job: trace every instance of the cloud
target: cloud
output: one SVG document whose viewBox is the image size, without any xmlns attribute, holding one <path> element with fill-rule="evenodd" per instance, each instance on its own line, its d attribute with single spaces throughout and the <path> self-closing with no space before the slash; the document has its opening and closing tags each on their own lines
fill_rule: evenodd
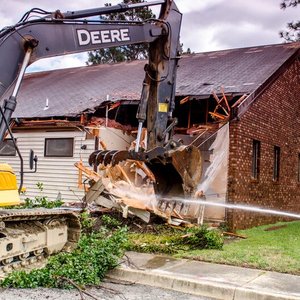
<svg viewBox="0 0 300 300">
<path fill-rule="evenodd" d="M 184 45 L 184 49 L 189 48 L 195 52 L 211 51 L 231 48 L 280 43 L 284 41 L 279 38 L 278 31 L 286 29 L 286 24 L 290 21 L 299 19 L 299 8 L 291 8 L 284 10 L 280 10 L 280 0 L 253 0 L 249 1 L 241 0 L 203 0 L 199 1 L 185 0 L 175 0 L 179 9 L 183 14 L 183 18 L 181 34 L 181 41 Z M 82 10 L 90 8 L 103 6 L 107 2 L 111 2 L 113 6 L 121 2 L 121 0 L 78 0 L 74 1 L 46 0 L 42 1 L 38 0 L 10 0 L 0 7 L 0 27 L 2 27 L 16 23 L 26 11 L 34 7 L 39 7 L 49 11 L 54 11 L 59 8 L 61 11 Z M 43 60 L 34 64 L 30 70 L 39 70 L 45 67 L 51 68 L 76 66 L 85 64 L 86 59 L 86 55 L 81 55 L 76 54 L 58 58 Z"/>
<path fill-rule="evenodd" d="M 215 1 L 209 5 L 197 8 L 186 13 L 183 18 L 182 39 L 185 48 L 189 47 L 194 51 L 199 52 L 211 50 L 218 50 L 230 48 L 279 43 L 284 42 L 279 36 L 279 31 L 285 29 L 287 22 L 298 19 L 297 9 L 289 9 L 284 11 L 280 9 L 279 2 L 272 0 L 253 0 L 249 1 L 239 0 L 235 0 L 227 1 L 224 0 L 220 1 Z"/>
<path fill-rule="evenodd" d="M 71 68 L 76 67 L 85 66 L 88 58 L 86 53 L 81 53 L 79 54 L 74 54 L 61 56 L 50 58 L 43 59 L 35 62 L 27 68 L 27 72 L 36 72 L 46 70 L 52 70 L 66 68 Z"/>
<path fill-rule="evenodd" d="M 223 0 L 204 0 L 196 2 L 197 1 L 178 0 L 176 2 L 176 3 L 179 9 L 183 14 L 187 14 L 191 12 L 195 12 L 196 11 L 200 13 L 203 11 L 207 10 L 208 8 L 213 7 L 217 5 L 221 4 L 225 1 Z"/>
</svg>

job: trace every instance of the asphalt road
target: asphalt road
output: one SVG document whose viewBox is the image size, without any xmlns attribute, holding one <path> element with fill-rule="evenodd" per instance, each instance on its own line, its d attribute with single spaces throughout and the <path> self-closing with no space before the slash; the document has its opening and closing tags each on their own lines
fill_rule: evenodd
<svg viewBox="0 0 300 300">
<path fill-rule="evenodd" d="M 54 300 L 58 299 L 69 300 L 88 300 L 92 299 L 103 300 L 176 300 L 212 300 L 214 299 L 205 298 L 164 289 L 157 288 L 136 284 L 125 284 L 105 283 L 99 288 L 94 288 L 85 290 L 91 295 L 83 294 L 82 297 L 77 289 L 71 290 L 45 289 L 0 289 L 0 300 Z"/>
</svg>

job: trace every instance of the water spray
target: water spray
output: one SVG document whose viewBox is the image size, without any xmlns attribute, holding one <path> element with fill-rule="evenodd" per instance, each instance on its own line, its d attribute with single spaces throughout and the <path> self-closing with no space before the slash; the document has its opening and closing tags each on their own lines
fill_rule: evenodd
<svg viewBox="0 0 300 300">
<path fill-rule="evenodd" d="M 237 204 L 223 203 L 217 203 L 215 202 L 198 199 L 187 199 L 179 197 L 175 197 L 167 198 L 163 197 L 158 200 L 169 202 L 174 201 L 179 203 L 200 204 L 204 206 L 214 206 L 228 208 L 232 209 L 248 211 L 261 213 L 265 214 L 269 214 L 281 216 L 294 218 L 296 219 L 300 219 L 300 214 L 297 214 L 288 212 L 284 212 L 276 210 L 257 207 L 244 205 Z"/>
</svg>

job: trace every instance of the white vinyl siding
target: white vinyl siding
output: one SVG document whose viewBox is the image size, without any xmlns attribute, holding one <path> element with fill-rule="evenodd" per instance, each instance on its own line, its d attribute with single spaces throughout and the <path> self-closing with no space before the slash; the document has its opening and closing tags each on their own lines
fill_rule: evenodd
<svg viewBox="0 0 300 300">
<path fill-rule="evenodd" d="M 94 139 L 85 140 L 86 134 L 87 133 L 78 131 L 70 132 L 71 131 L 61 132 L 39 132 L 18 132 L 14 134 L 18 141 L 18 146 L 22 154 L 24 161 L 24 170 L 29 171 L 29 152 L 32 148 L 38 157 L 38 164 L 37 173 L 24 173 L 24 182 L 23 186 L 26 187 L 26 193 L 25 197 L 34 197 L 41 194 L 40 193 L 36 186 L 37 182 L 43 183 L 44 189 L 43 194 L 52 200 L 56 199 L 59 192 L 64 201 L 77 201 L 83 197 L 83 190 L 78 189 L 78 171 L 74 164 L 74 163 L 79 161 L 81 157 L 86 166 L 87 164 L 88 157 L 94 148 Z M 74 138 L 74 153 L 73 157 L 44 157 L 44 150 L 45 138 Z M 18 156 L 14 157 L 2 157 L 0 161 L 5 161 L 13 167 L 19 179 L 19 173 L 20 165 Z M 87 149 L 82 151 L 81 147 L 83 144 L 87 145 Z"/>
<path fill-rule="evenodd" d="M 55 132 L 37 130 L 33 131 L 21 131 L 13 133 L 16 139 L 24 160 L 24 170 L 29 172 L 29 153 L 31 148 L 38 157 L 38 162 L 37 173 L 24 173 L 24 182 L 23 186 L 26 188 L 26 194 L 22 198 L 30 197 L 32 198 L 41 194 L 35 185 L 39 182 L 43 183 L 44 188 L 43 195 L 47 196 L 50 200 L 55 200 L 60 192 L 62 199 L 66 202 L 80 201 L 84 195 L 83 190 L 78 188 L 78 177 L 79 173 L 74 164 L 82 159 L 84 165 L 88 167 L 88 159 L 90 154 L 94 151 L 95 143 L 94 138 L 86 139 L 86 133 L 83 131 L 59 131 Z M 44 152 L 45 138 L 74 138 L 74 148 L 73 157 L 45 157 Z M 125 134 L 120 130 L 108 128 L 102 128 L 100 131 L 100 139 L 106 143 L 108 149 L 128 149 L 130 142 L 133 138 Z M 16 173 L 19 181 L 19 176 L 20 164 L 18 156 L 12 157 L 7 156 L 5 157 L 0 157 L 0 161 L 8 163 L 12 166 Z M 86 149 L 81 149 L 82 145 L 86 145 Z"/>
</svg>

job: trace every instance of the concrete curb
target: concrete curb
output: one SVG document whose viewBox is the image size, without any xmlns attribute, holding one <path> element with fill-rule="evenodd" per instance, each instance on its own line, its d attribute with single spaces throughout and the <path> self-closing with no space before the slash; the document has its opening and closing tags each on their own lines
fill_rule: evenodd
<svg viewBox="0 0 300 300">
<path fill-rule="evenodd" d="M 186 276 L 175 276 L 169 272 L 146 269 L 141 270 L 139 269 L 130 269 L 122 266 L 109 272 L 107 277 L 114 279 L 158 287 L 201 296 L 206 297 L 224 300 L 300 300 L 300 297 L 285 294 L 275 293 L 270 293 L 233 284 L 215 281 L 216 282 L 199 279 Z"/>
</svg>

